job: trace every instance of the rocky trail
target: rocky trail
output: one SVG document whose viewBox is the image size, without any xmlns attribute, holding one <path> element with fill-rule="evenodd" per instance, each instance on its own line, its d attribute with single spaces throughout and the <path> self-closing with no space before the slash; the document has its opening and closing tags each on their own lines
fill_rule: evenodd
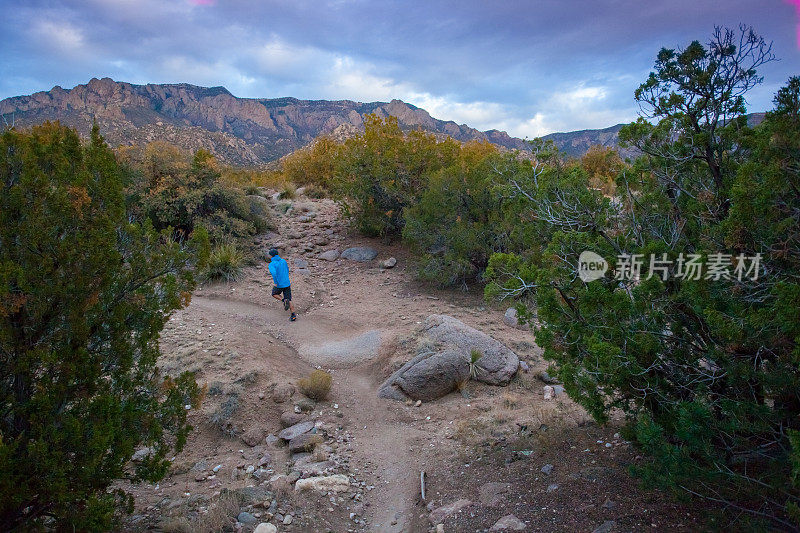
<svg viewBox="0 0 800 533">
<path fill-rule="evenodd" d="M 162 336 L 164 372 L 194 371 L 208 391 L 201 408 L 189 414 L 195 428 L 167 478 L 158 484 L 122 485 L 136 496 L 137 511 L 125 524 L 129 531 L 345 532 L 584 531 L 697 530 L 699 513 L 638 489 L 624 469 L 638 457 L 613 426 L 599 428 L 555 386 L 544 383 L 539 376 L 546 366 L 530 332 L 516 328 L 513 316 L 504 316 L 505 308 L 487 306 L 479 291 L 443 291 L 417 283 L 404 249 L 349 234 L 333 202 L 299 197 L 294 200 L 262 199 L 279 222 L 276 231 L 254 240 L 261 251 L 276 246 L 290 265 L 293 296 L 299 317 L 295 323 L 270 295 L 271 282 L 264 263 L 247 268 L 240 282 L 199 286 L 188 307 L 174 314 Z M 454 335 L 469 340 L 460 350 L 480 345 L 487 356 L 482 382 L 470 380 L 463 390 L 432 401 L 397 401 L 377 397 L 389 375 L 404 386 L 419 385 L 419 369 L 430 363 L 431 346 Z M 313 402 L 301 394 L 296 383 L 317 367 L 332 374 L 332 388 L 326 400 Z M 420 473 L 426 472 L 426 500 L 421 498 Z M 407 361 L 421 359 L 421 365 L 403 374 Z M 450 391 L 453 384 L 443 380 L 437 384 Z"/>
</svg>

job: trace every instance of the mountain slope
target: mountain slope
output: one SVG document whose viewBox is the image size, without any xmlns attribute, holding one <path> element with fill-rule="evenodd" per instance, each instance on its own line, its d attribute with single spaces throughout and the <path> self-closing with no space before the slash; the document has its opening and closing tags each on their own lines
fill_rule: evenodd
<svg viewBox="0 0 800 533">
<path fill-rule="evenodd" d="M 93 120 L 97 120 L 102 133 L 111 145 L 141 144 L 155 140 L 164 140 L 192 151 L 201 147 L 209 149 L 225 162 L 240 165 L 260 165 L 279 158 L 305 145 L 321 134 L 331 133 L 343 124 L 360 129 L 365 114 L 374 113 L 380 116 L 396 116 L 402 129 L 420 128 L 439 134 L 446 134 L 460 141 L 486 140 L 510 149 L 526 149 L 525 141 L 496 130 L 481 132 L 465 125 L 435 119 L 424 110 L 400 101 L 363 103 L 350 101 L 311 101 L 292 98 L 262 99 L 237 98 L 223 87 L 204 88 L 188 84 L 140 85 L 95 78 L 68 91 L 57 86 L 50 91 L 0 100 L 0 111 L 9 122 L 12 116 L 16 126 L 25 127 L 48 120 L 59 120 L 83 133 L 89 131 Z"/>
</svg>

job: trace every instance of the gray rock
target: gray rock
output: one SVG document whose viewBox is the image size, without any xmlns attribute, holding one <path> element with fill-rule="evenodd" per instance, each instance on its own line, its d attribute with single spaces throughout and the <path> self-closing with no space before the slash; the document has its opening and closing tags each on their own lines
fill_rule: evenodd
<svg viewBox="0 0 800 533">
<path fill-rule="evenodd" d="M 477 374 L 477 380 L 492 385 L 506 385 L 516 373 L 519 367 L 519 359 L 517 355 L 503 344 L 484 333 L 467 325 L 451 316 L 443 315 L 431 315 L 426 319 L 424 327 L 425 335 L 435 342 L 459 348 L 468 358 L 473 349 L 483 354 L 477 363 L 481 370 Z"/>
<path fill-rule="evenodd" d="M 550 385 L 559 384 L 560 382 L 555 378 L 549 375 L 550 374 L 546 371 L 541 371 L 538 377 L 545 383 Z"/>
<path fill-rule="evenodd" d="M 330 261 L 336 261 L 339 257 L 339 251 L 335 249 L 331 249 L 321 253 L 318 257 L 323 260 Z"/>
<path fill-rule="evenodd" d="M 378 393 L 378 397 L 404 401 L 409 398 L 418 400 L 431 401 L 442 397 L 457 389 L 458 384 L 469 380 L 469 361 L 462 351 L 454 349 L 444 351 L 423 353 L 409 361 L 387 379 L 380 387 Z"/>
<path fill-rule="evenodd" d="M 132 462 L 140 462 L 144 460 L 151 455 L 155 453 L 155 449 L 151 447 L 144 447 L 146 448 L 141 448 L 135 452 L 131 458 Z"/>
<path fill-rule="evenodd" d="M 280 439 L 276 436 L 274 434 L 270 433 L 265 439 L 266 443 L 271 446 L 276 446 L 280 444 Z"/>
<path fill-rule="evenodd" d="M 372 261 L 378 254 L 378 252 L 372 248 L 368 247 L 353 247 L 345 250 L 341 255 L 342 258 L 360 262 Z"/>
<path fill-rule="evenodd" d="M 428 401 L 439 398 L 453 391 L 457 385 L 469 379 L 469 364 L 471 352 L 474 348 L 483 354 L 477 362 L 478 370 L 476 379 L 487 384 L 498 385 L 506 385 L 519 369 L 519 359 L 516 354 L 498 341 L 452 317 L 444 315 L 431 315 L 425 322 L 423 330 L 427 343 L 432 346 L 431 350 L 418 355 L 389 377 L 380 387 L 378 393 L 379 397 L 404 401 L 410 398 Z"/>
<path fill-rule="evenodd" d="M 305 259 L 296 258 L 293 262 L 295 267 L 299 269 L 304 269 L 308 267 L 308 261 L 304 260 Z"/>
<path fill-rule="evenodd" d="M 545 475 L 549 475 L 552 473 L 553 469 L 554 468 L 552 464 L 546 464 L 541 468 L 541 472 L 545 474 Z"/>
<path fill-rule="evenodd" d="M 429 520 L 434 524 L 438 524 L 444 521 L 448 517 L 458 512 L 464 508 L 473 504 L 469 499 L 460 499 L 450 504 L 439 507 L 430 513 Z"/>
<path fill-rule="evenodd" d="M 308 223 L 312 221 L 313 221 L 313 217 L 306 215 L 302 215 L 297 218 L 298 222 L 303 223 Z"/>
<path fill-rule="evenodd" d="M 289 450 L 292 452 L 305 452 L 312 451 L 315 446 L 323 442 L 321 435 L 314 433 L 305 433 L 292 438 L 289 442 Z"/>
<path fill-rule="evenodd" d="M 503 322 L 508 326 L 523 330 L 528 329 L 527 325 L 519 321 L 517 310 L 514 308 L 508 308 L 504 315 Z"/>
<path fill-rule="evenodd" d="M 526 529 L 526 524 L 512 514 L 501 517 L 488 531 L 503 531 L 507 530 L 516 531 L 522 531 Z"/>
<path fill-rule="evenodd" d="M 554 483 L 548 485 L 546 491 L 549 492 L 547 493 L 556 491 L 559 487 L 559 485 Z"/>
<path fill-rule="evenodd" d="M 348 490 L 351 485 L 347 476 L 339 474 L 329 476 L 312 477 L 298 480 L 295 485 L 295 491 L 312 490 L 320 492 L 344 492 Z"/>
<path fill-rule="evenodd" d="M 253 515 L 248 512 L 242 510 L 237 517 L 237 521 L 243 524 L 250 524 L 255 523 L 258 521 Z"/>
<path fill-rule="evenodd" d="M 272 524 L 263 522 L 257 525 L 253 533 L 277 533 L 277 527 Z"/>
<path fill-rule="evenodd" d="M 260 458 L 258 463 L 260 467 L 264 467 L 270 465 L 272 461 L 272 456 L 268 453 L 264 453 Z"/>
<path fill-rule="evenodd" d="M 491 483 L 486 483 L 479 488 L 479 501 L 484 505 L 491 507 L 496 507 L 501 505 L 506 499 L 511 487 L 511 483 L 503 483 L 489 482 Z"/>
<path fill-rule="evenodd" d="M 310 462 L 296 463 L 295 467 L 300 471 L 303 476 L 321 476 L 331 469 L 336 465 L 331 461 L 320 461 L 318 462 Z"/>
<path fill-rule="evenodd" d="M 314 421 L 306 421 L 294 425 L 287 428 L 281 431 L 278 435 L 278 437 L 284 440 L 289 441 L 298 436 L 309 432 L 314 429 L 315 423 Z"/>
<path fill-rule="evenodd" d="M 602 504 L 602 508 L 610 510 L 614 509 L 617 505 L 616 502 L 613 501 L 609 499 L 606 499 L 604 503 Z"/>
<path fill-rule="evenodd" d="M 283 403 L 289 400 L 293 396 L 295 389 L 293 385 L 287 383 L 283 383 L 276 386 L 273 391 L 272 396 L 273 401 L 277 403 Z"/>
<path fill-rule="evenodd" d="M 397 258 L 391 257 L 381 263 L 381 267 L 382 267 L 386 269 L 390 269 L 396 266 L 397 262 Z"/>
<path fill-rule="evenodd" d="M 609 533 L 615 528 L 616 522 L 612 520 L 604 522 L 591 533 Z"/>
<path fill-rule="evenodd" d="M 248 430 L 242 434 L 241 438 L 244 443 L 250 447 L 254 447 L 260 444 L 262 444 L 266 435 L 266 431 L 262 428 L 255 427 Z"/>
<path fill-rule="evenodd" d="M 287 428 L 307 420 L 307 416 L 301 413 L 296 413 L 293 411 L 286 411 L 281 414 L 280 421 L 282 427 Z"/>
</svg>

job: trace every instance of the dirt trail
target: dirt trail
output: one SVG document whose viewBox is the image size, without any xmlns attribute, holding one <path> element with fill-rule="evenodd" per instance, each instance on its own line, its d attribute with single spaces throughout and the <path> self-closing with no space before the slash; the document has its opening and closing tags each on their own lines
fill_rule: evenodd
<svg viewBox="0 0 800 533">
<path fill-rule="evenodd" d="M 424 432 L 412 427 L 388 405 L 376 398 L 377 382 L 370 363 L 378 354 L 382 337 L 388 334 L 372 328 L 365 331 L 352 322 L 345 319 L 318 314 L 302 317 L 293 323 L 288 322 L 286 313 L 278 305 L 259 305 L 251 302 L 219 297 L 194 297 L 191 304 L 196 310 L 214 318 L 221 328 L 233 327 L 234 323 L 248 322 L 256 327 L 245 330 L 252 333 L 252 338 L 238 340 L 246 344 L 256 345 L 263 342 L 265 333 L 279 340 L 295 351 L 310 364 L 339 369 L 335 374 L 337 390 L 341 391 L 337 398 L 342 405 L 346 423 L 351 429 L 354 441 L 354 462 L 366 470 L 373 479 L 374 490 L 369 492 L 367 519 L 369 531 L 396 533 L 421 530 L 425 527 L 417 522 L 416 504 L 419 498 L 419 456 L 411 453 L 415 439 L 424 437 Z"/>
</svg>

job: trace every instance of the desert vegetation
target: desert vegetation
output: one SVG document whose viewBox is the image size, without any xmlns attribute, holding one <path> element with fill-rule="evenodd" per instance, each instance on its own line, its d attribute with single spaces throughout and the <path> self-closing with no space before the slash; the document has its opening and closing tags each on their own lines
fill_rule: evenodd
<svg viewBox="0 0 800 533">
<path fill-rule="evenodd" d="M 536 326 L 535 336 L 570 395 L 602 423 L 614 409 L 623 411 L 627 420 L 625 435 L 646 451 L 650 460 L 635 471 L 647 483 L 728 505 L 761 525 L 797 526 L 800 464 L 798 340 L 800 198 L 797 165 L 800 130 L 800 79 L 794 77 L 775 95 L 774 108 L 757 128 L 746 126 L 745 94 L 760 82 L 758 68 L 774 59 L 769 43 L 746 26 L 733 30 L 718 28 L 706 46 L 697 41 L 680 50 L 661 49 L 652 74 L 634 93 L 644 116 L 621 130 L 622 142 L 642 155 L 625 163 L 613 151 L 596 147 L 579 160 L 565 160 L 551 144 L 533 141 L 531 158 L 476 143 L 459 144 L 417 131 L 402 132 L 394 120 L 367 117 L 364 133 L 336 146 L 329 139 L 294 156 L 290 172 L 303 167 L 304 179 L 332 191 L 357 229 L 367 235 L 401 238 L 416 251 L 420 277 L 448 286 L 484 281 L 486 297 L 514 300 L 523 319 Z M 587 249 L 609 259 L 611 274 L 588 284 L 577 277 L 577 257 Z M 632 258 L 659 258 L 664 266 L 660 275 L 613 276 Z M 681 277 L 684 256 L 721 264 L 722 275 L 706 272 L 696 279 Z M 747 272 L 743 258 L 759 258 Z"/>
</svg>

